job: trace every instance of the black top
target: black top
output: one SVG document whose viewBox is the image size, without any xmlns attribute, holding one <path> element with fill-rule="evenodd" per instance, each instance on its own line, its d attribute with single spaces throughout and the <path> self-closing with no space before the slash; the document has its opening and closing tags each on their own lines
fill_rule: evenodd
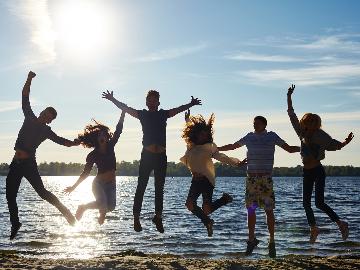
<svg viewBox="0 0 360 270">
<path fill-rule="evenodd" d="M 161 109 L 157 111 L 150 111 L 144 109 L 144 110 L 137 110 L 139 120 L 140 120 L 142 127 L 143 134 L 143 138 L 142 142 L 143 146 L 148 146 L 152 144 L 160 145 L 161 146 L 166 147 L 166 130 L 167 120 L 169 116 L 169 111 Z"/>
<path fill-rule="evenodd" d="M 107 148 L 105 153 L 101 153 L 96 149 L 89 153 L 86 159 L 86 163 L 83 174 L 84 173 L 85 173 L 89 174 L 92 168 L 94 163 L 96 164 L 98 170 L 98 174 L 106 172 L 113 169 L 116 170 L 116 159 L 115 155 L 114 148 L 122 132 L 123 127 L 123 123 L 118 123 L 112 139 L 107 143 Z"/>
<path fill-rule="evenodd" d="M 25 119 L 21 128 L 18 134 L 14 149 L 17 150 L 21 150 L 27 152 L 30 156 L 35 157 L 37 148 L 44 140 L 49 139 L 56 143 L 64 146 L 66 142 L 71 142 L 63 138 L 58 136 L 52 131 L 50 127 L 45 124 L 39 122 L 37 118 L 33 112 L 30 105 L 29 96 L 22 95 L 22 107 Z"/>
</svg>

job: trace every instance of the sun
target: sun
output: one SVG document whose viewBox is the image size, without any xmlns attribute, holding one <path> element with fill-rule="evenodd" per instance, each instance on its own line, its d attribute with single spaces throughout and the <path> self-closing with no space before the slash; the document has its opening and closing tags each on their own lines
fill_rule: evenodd
<svg viewBox="0 0 360 270">
<path fill-rule="evenodd" d="M 61 5 L 57 7 L 54 16 L 55 20 L 54 25 L 57 35 L 57 44 L 70 58 L 79 58 L 90 57 L 107 49 L 111 44 L 111 34 L 112 28 L 111 13 L 104 5 L 104 1 L 87 1 L 78 0 L 74 1 L 64 1 Z"/>
</svg>

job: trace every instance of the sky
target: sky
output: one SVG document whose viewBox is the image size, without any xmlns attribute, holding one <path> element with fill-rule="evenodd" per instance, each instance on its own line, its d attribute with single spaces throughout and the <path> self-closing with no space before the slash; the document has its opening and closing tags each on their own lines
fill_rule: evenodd
<svg viewBox="0 0 360 270">
<path fill-rule="evenodd" d="M 290 84 L 294 83 L 296 87 L 293 97 L 295 111 L 300 118 L 306 111 L 321 115 L 324 130 L 334 138 L 343 141 L 351 130 L 355 135 L 354 141 L 340 151 L 328 152 L 323 164 L 360 166 L 360 56 L 360 1 L 264 1 L 167 0 L 141 1 L 126 0 L 118 1 L 5 0 L 0 2 L 0 84 L 0 162 L 10 162 L 14 153 L 13 147 L 24 118 L 21 109 L 21 91 L 29 69 L 37 73 L 31 88 L 31 103 L 36 114 L 49 105 L 57 108 L 58 116 L 50 126 L 59 136 L 74 139 L 93 118 L 107 125 L 113 130 L 122 112 L 110 102 L 101 98 L 102 91 L 111 90 L 117 99 L 136 109 L 145 108 L 145 94 L 150 89 L 157 89 L 160 93 L 161 108 L 168 109 L 188 103 L 192 96 L 202 99 L 204 105 L 191 108 L 191 113 L 208 117 L 215 112 L 215 144 L 221 145 L 235 142 L 253 130 L 252 122 L 255 115 L 264 115 L 268 120 L 267 130 L 273 130 L 290 145 L 300 144 L 287 116 L 286 93 Z M 132 161 L 140 159 L 142 134 L 140 122 L 126 114 L 123 132 L 116 147 L 117 161 Z M 89 150 L 80 146 L 67 148 L 47 140 L 37 149 L 37 162 L 54 161 L 84 163 Z M 167 120 L 167 160 L 178 162 L 186 148 L 181 133 L 184 123 L 183 113 Z M 274 166 L 296 166 L 301 164 L 300 154 L 289 154 L 277 146 Z M 226 153 L 239 158 L 245 158 L 246 147 Z"/>
</svg>

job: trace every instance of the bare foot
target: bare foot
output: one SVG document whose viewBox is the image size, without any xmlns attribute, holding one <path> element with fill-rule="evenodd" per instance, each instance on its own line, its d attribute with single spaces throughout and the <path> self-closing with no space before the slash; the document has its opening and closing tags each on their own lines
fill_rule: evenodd
<svg viewBox="0 0 360 270">
<path fill-rule="evenodd" d="M 319 233 L 319 228 L 315 226 L 313 226 L 312 228 L 311 226 L 310 233 L 310 243 L 312 244 L 316 242 L 317 237 Z"/>
<path fill-rule="evenodd" d="M 340 231 L 342 235 L 342 239 L 345 241 L 348 237 L 349 233 L 348 223 L 344 221 L 341 221 L 341 222 L 339 226 Z"/>
<path fill-rule="evenodd" d="M 98 218 L 98 223 L 101 225 L 104 223 L 106 215 L 104 214 L 100 214 L 100 216 Z"/>
<path fill-rule="evenodd" d="M 83 214 L 86 209 L 85 209 L 84 205 L 79 205 L 75 215 L 75 217 L 78 221 L 82 218 Z"/>
</svg>

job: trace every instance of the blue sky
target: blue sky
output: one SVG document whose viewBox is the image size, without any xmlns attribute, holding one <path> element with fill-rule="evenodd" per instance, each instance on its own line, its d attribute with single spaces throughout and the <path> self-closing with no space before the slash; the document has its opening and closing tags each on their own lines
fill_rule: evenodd
<svg viewBox="0 0 360 270">
<path fill-rule="evenodd" d="M 290 144 L 298 145 L 299 141 L 291 127 L 286 112 L 286 88 L 295 82 L 294 107 L 299 116 L 306 112 L 319 113 L 323 120 L 323 128 L 335 138 L 343 140 L 351 130 L 356 134 L 353 142 L 341 151 L 328 153 L 324 164 L 360 166 L 359 152 L 360 116 L 360 20 L 358 14 L 360 3 L 356 1 L 117 1 L 54 1 L 37 0 L 21 1 L 12 0 L 0 2 L 1 59 L 0 70 L 0 120 L 2 127 L 0 134 L 1 162 L 9 162 L 13 154 L 13 146 L 23 118 L 20 106 L 21 90 L 28 71 L 33 70 L 38 74 L 33 83 L 31 97 L 34 111 L 38 113 L 49 104 L 58 110 L 58 117 L 51 125 L 55 133 L 73 139 L 92 118 L 114 127 L 120 114 L 119 110 L 108 101 L 101 99 L 101 92 L 106 89 L 113 90 L 117 98 L 135 108 L 144 108 L 147 89 L 159 89 L 161 96 L 161 107 L 170 108 L 189 102 L 192 95 L 203 99 L 203 106 L 193 108 L 192 113 L 208 115 L 215 112 L 215 140 L 218 145 L 234 142 L 252 130 L 252 118 L 258 114 L 268 118 L 268 129 L 276 132 Z M 126 116 L 123 133 L 116 148 L 118 161 L 139 159 L 141 148 L 141 126 L 136 119 Z M 65 148 L 48 141 L 41 145 L 37 155 L 38 161 L 84 162 L 89 149 Z M 177 161 L 186 148 L 181 136 L 183 114 L 168 120 L 168 160 Z M 295 166 L 302 163 L 298 154 L 288 154 L 279 148 L 276 152 L 275 166 Z M 241 158 L 245 156 L 246 149 L 231 151 L 231 155 Z"/>
</svg>

